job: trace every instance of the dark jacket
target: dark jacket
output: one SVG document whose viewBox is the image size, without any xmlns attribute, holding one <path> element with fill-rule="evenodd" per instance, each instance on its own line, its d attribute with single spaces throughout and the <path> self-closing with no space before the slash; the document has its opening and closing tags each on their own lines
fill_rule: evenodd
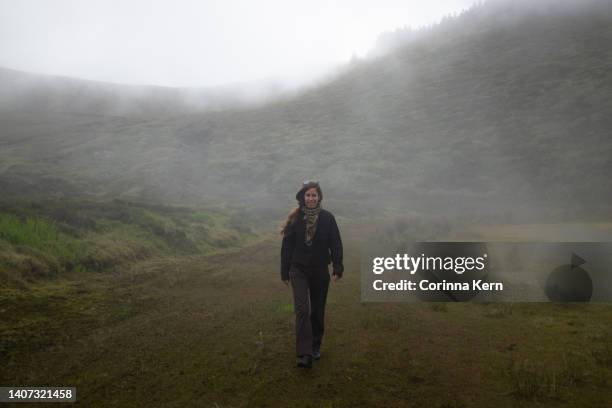
<svg viewBox="0 0 612 408">
<path fill-rule="evenodd" d="M 304 266 L 326 266 L 332 262 L 333 268 L 333 274 L 337 275 L 341 277 L 344 269 L 343 264 L 343 248 L 339 230 L 335 219 L 332 213 L 322 208 L 319 214 L 317 228 L 310 247 L 305 244 L 305 226 L 304 213 L 300 210 L 293 224 L 289 226 L 283 238 L 281 252 L 281 280 L 289 280 L 289 270 L 292 264 Z"/>
</svg>

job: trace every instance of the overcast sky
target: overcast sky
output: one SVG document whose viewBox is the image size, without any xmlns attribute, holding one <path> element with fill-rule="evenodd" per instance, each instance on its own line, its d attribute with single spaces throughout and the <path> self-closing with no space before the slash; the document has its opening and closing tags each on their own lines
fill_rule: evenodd
<svg viewBox="0 0 612 408">
<path fill-rule="evenodd" d="M 347 62 L 353 54 L 362 57 L 372 48 L 379 33 L 406 26 L 415 28 L 436 22 L 445 15 L 459 12 L 473 4 L 475 0 L 444 0 L 428 1 L 406 0 L 342 0 L 338 1 L 248 0 L 197 1 L 187 0 L 0 0 L 0 66 L 22 70 L 121 83 L 173 86 L 208 86 L 260 80 L 302 81 L 319 75 L 334 66 Z"/>
</svg>

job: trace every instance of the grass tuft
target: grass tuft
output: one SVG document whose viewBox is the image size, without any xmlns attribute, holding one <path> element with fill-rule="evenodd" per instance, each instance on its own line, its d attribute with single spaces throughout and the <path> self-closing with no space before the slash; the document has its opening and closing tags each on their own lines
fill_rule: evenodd
<svg viewBox="0 0 612 408">
<path fill-rule="evenodd" d="M 513 356 L 508 370 L 512 388 L 512 393 L 516 398 L 531 400 L 556 399 L 562 399 L 565 391 L 576 384 L 586 382 L 590 376 L 591 368 L 588 358 L 583 353 L 573 352 L 565 352 L 561 355 L 560 363 L 554 366 L 538 361 L 527 359 L 515 360 Z"/>
</svg>

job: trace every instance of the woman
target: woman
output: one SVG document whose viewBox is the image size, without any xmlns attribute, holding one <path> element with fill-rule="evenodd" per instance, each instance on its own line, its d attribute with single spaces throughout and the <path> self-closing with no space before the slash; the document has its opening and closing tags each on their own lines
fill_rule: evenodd
<svg viewBox="0 0 612 408">
<path fill-rule="evenodd" d="M 324 316 L 327 293 L 330 279 L 328 266 L 331 262 L 333 266 L 332 278 L 335 283 L 343 275 L 343 250 L 341 238 L 334 216 L 320 207 L 323 195 L 318 182 L 306 181 L 296 195 L 299 206 L 290 212 L 281 232 L 283 238 L 281 252 L 281 279 L 287 285 L 291 282 L 296 320 L 296 347 L 299 367 L 311 368 L 313 359 L 319 359 L 324 327 Z"/>
</svg>

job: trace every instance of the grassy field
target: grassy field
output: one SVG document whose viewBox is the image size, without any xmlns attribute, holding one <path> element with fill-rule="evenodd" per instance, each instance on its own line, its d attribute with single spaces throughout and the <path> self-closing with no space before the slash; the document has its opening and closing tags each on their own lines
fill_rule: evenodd
<svg viewBox="0 0 612 408">
<path fill-rule="evenodd" d="M 79 406 L 130 407 L 158 406 L 171 407 L 354 407 L 358 406 L 427 407 L 603 407 L 612 400 L 611 305 L 602 304 L 368 304 L 360 302 L 359 249 L 368 228 L 345 222 L 341 224 L 347 253 L 345 278 L 330 287 L 323 355 L 310 372 L 295 368 L 292 292 L 279 281 L 278 264 L 279 239 L 268 231 L 230 246 L 187 252 L 165 249 L 104 271 L 63 270 L 54 277 L 24 283 L 22 287 L 3 285 L 0 303 L 2 346 L 1 384 L 6 385 L 76 385 Z M 147 209 L 154 215 L 171 218 L 166 211 Z M 193 219 L 193 213 L 183 212 L 181 217 Z"/>
</svg>

